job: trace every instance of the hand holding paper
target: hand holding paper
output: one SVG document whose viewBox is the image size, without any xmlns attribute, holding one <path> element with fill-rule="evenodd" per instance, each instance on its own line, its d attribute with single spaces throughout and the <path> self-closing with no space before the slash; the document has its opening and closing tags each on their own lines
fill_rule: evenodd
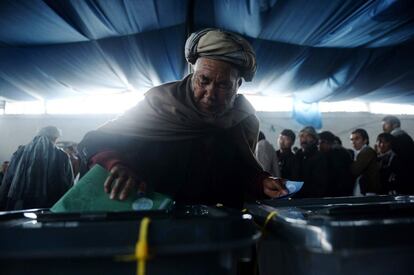
<svg viewBox="0 0 414 275">
<path fill-rule="evenodd" d="M 109 174 L 104 168 L 96 164 L 90 171 L 81 178 L 79 182 L 66 193 L 51 209 L 52 212 L 91 212 L 102 211 L 106 212 L 142 210 L 156 210 L 167 209 L 172 206 L 173 202 L 171 198 L 163 194 L 153 192 L 144 195 L 135 193 L 132 193 L 122 201 L 110 199 L 108 194 L 104 191 L 103 185 Z"/>
<path fill-rule="evenodd" d="M 279 198 L 283 198 L 290 197 L 294 194 L 298 192 L 303 186 L 304 182 L 300 181 L 291 181 L 287 180 L 285 184 L 285 187 L 288 191 L 289 192 L 285 195 L 278 197 Z"/>
<path fill-rule="evenodd" d="M 276 198 L 278 197 L 287 195 L 287 190 L 284 189 L 284 179 L 272 177 L 268 177 L 263 180 L 263 190 L 266 195 L 272 198 Z"/>
</svg>

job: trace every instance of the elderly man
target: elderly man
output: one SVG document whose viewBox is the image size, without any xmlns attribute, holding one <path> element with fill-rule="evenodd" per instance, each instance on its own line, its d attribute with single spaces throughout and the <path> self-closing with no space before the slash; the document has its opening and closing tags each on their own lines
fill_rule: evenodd
<svg viewBox="0 0 414 275">
<path fill-rule="evenodd" d="M 169 83 L 153 88 L 146 93 L 145 99 L 122 116 L 87 134 L 79 146 L 89 168 L 97 162 L 111 172 L 104 185 L 105 191 L 110 194 L 110 198 L 123 200 L 135 189 L 142 186 L 172 196 L 177 203 L 188 204 L 202 203 L 207 204 L 222 203 L 229 206 L 240 207 L 244 200 L 259 198 L 264 196 L 275 197 L 285 194 L 281 182 L 268 176 L 257 162 L 253 153 L 257 141 L 259 125 L 253 108 L 245 98 L 237 93 L 243 78 L 247 81 L 251 81 L 256 71 L 255 55 L 250 45 L 242 37 L 228 32 L 212 29 L 206 29 L 191 35 L 186 42 L 185 53 L 187 61 L 194 66 L 194 72 L 180 81 Z"/>
<path fill-rule="evenodd" d="M 16 210 L 32 208 L 45 208 L 50 207 L 73 185 L 73 173 L 71 164 L 68 156 L 63 150 L 59 149 L 55 146 L 56 141 L 60 135 L 60 130 L 53 126 L 48 126 L 39 130 L 37 134 L 29 144 L 20 147 L 12 156 L 9 167 L 0 188 L 0 209 L 5 210 Z"/>
<path fill-rule="evenodd" d="M 401 129 L 401 122 L 397 117 L 390 115 L 384 117 L 382 121 L 383 131 L 391 134 L 395 137 L 393 144 L 393 150 L 397 155 L 400 161 L 401 167 L 401 171 L 400 175 L 401 185 L 400 192 L 403 194 L 414 194 L 414 185 L 412 181 L 412 170 L 414 167 L 414 143 L 412 138 L 405 131 Z"/>
</svg>

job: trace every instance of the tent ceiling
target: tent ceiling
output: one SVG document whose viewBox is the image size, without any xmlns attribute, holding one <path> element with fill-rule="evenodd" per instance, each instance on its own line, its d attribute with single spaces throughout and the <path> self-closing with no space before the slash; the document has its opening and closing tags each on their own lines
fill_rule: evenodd
<svg viewBox="0 0 414 275">
<path fill-rule="evenodd" d="M 365 100 L 414 103 L 414 2 L 410 0 L 359 1 L 327 0 L 312 1 L 302 0 L 226 0 L 179 0 L 175 1 L 153 0 L 76 0 L 71 1 L 39 0 L 32 1 L 18 0 L 2 0 L 0 6 L 0 96 L 7 100 L 49 99 L 88 94 L 117 93 L 133 90 L 144 91 L 154 85 L 182 78 L 186 74 L 187 68 L 183 54 L 183 46 L 189 29 L 193 31 L 205 27 L 217 27 L 240 33 L 250 40 L 257 52 L 258 70 L 255 80 L 242 86 L 245 91 L 267 95 L 290 95 L 307 102 L 340 100 L 354 98 Z"/>
</svg>

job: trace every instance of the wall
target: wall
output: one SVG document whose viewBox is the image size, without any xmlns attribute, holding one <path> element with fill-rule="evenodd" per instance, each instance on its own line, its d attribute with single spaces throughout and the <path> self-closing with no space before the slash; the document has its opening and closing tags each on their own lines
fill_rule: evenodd
<svg viewBox="0 0 414 275">
<path fill-rule="evenodd" d="M 28 143 L 34 136 L 39 128 L 49 125 L 54 125 L 61 129 L 63 133 L 61 140 L 79 142 L 86 132 L 94 129 L 106 121 L 115 117 L 115 115 L 53 115 L 33 115 L 15 116 L 0 116 L 0 130 L 1 134 L 0 153 L 0 162 L 8 160 L 19 145 Z M 349 136 L 352 130 L 358 127 L 366 129 L 370 135 L 371 144 L 375 143 L 376 136 L 382 131 L 381 124 L 382 115 L 378 115 L 366 113 L 323 113 L 323 130 L 330 130 L 340 137 L 345 147 L 351 147 L 349 141 Z M 258 116 L 261 122 L 261 129 L 265 134 L 267 139 L 276 147 L 276 139 L 281 130 L 288 128 L 294 130 L 296 134 L 303 126 L 292 120 L 290 112 L 266 113 L 259 112 Z M 414 138 L 414 115 L 409 116 L 399 116 L 402 122 L 402 127 Z"/>
</svg>

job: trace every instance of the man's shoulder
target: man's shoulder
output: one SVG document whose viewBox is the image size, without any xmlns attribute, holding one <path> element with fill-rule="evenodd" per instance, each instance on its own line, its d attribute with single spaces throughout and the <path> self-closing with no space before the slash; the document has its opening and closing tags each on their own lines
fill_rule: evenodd
<svg viewBox="0 0 414 275">
<path fill-rule="evenodd" d="M 235 109 L 239 110 L 255 115 L 256 111 L 251 103 L 247 100 L 245 96 L 241 94 L 237 94 L 237 95 L 234 106 Z"/>
<path fill-rule="evenodd" d="M 176 88 L 186 83 L 191 76 L 192 75 L 189 75 L 180 80 L 172 81 L 161 84 L 157 86 L 155 86 L 147 91 L 147 95 L 149 93 L 160 91 L 172 91 L 176 90 Z"/>
<path fill-rule="evenodd" d="M 359 154 L 359 155 L 364 156 L 375 156 L 376 158 L 377 154 L 376 151 L 371 147 L 369 146 L 367 146 L 363 148 Z"/>
<path fill-rule="evenodd" d="M 264 139 L 262 140 L 260 140 L 257 145 L 257 146 L 262 148 L 264 149 L 268 149 L 272 148 L 274 150 L 273 146 L 272 145 L 268 140 Z"/>
<path fill-rule="evenodd" d="M 67 153 L 62 149 L 55 146 L 54 149 L 56 153 L 59 157 L 64 159 L 68 158 L 69 160 L 69 154 Z"/>
</svg>

